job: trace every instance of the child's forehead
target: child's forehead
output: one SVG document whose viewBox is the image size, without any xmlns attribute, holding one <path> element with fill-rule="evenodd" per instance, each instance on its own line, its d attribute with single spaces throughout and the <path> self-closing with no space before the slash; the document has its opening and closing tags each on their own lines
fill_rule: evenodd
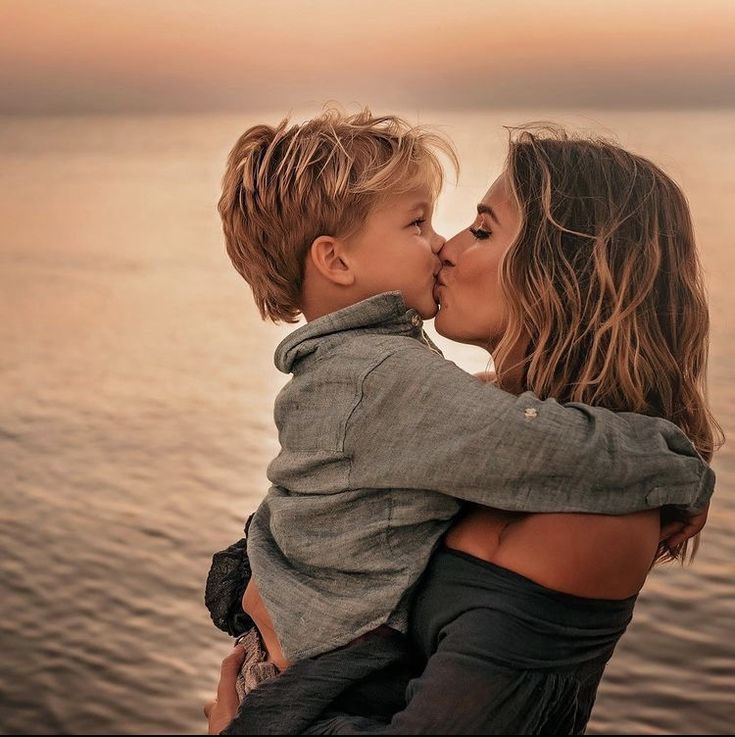
<svg viewBox="0 0 735 737">
<path fill-rule="evenodd" d="M 395 193 L 387 193 L 376 208 L 378 210 L 384 211 L 388 210 L 404 212 L 418 210 L 429 210 L 433 209 L 436 199 L 431 189 L 428 185 L 420 185 L 413 188 L 403 191 Z"/>
</svg>

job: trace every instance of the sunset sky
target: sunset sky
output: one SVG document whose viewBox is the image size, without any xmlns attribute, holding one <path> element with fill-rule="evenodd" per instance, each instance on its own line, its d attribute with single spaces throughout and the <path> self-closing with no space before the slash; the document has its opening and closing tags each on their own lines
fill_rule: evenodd
<svg viewBox="0 0 735 737">
<path fill-rule="evenodd" d="M 168 112 L 297 108 L 328 100 L 427 108 L 478 108 L 510 106 L 690 108 L 735 106 L 735 2 L 713 0 L 677 5 L 665 0 L 616 0 L 594 4 L 580 0 L 497 2 L 493 0 L 206 0 L 0 0 L 0 113 Z"/>
</svg>

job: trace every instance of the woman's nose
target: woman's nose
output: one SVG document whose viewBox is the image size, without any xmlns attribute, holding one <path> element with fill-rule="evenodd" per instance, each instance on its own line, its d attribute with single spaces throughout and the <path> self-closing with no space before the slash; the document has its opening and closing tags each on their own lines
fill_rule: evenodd
<svg viewBox="0 0 735 737">
<path fill-rule="evenodd" d="M 459 234 L 448 240 L 446 240 L 438 254 L 440 260 L 443 266 L 454 266 L 458 255 L 461 249 L 459 241 L 460 239 Z"/>
</svg>

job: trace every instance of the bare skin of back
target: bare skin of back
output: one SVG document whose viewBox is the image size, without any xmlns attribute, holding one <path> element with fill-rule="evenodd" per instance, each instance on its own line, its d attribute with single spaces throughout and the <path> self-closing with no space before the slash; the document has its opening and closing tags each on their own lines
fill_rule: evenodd
<svg viewBox="0 0 735 737">
<path fill-rule="evenodd" d="M 598 515 L 569 513 L 555 514 L 512 513 L 473 505 L 469 512 L 447 532 L 444 542 L 447 547 L 464 552 L 520 574 L 547 588 L 582 597 L 620 600 L 639 592 L 651 567 L 658 547 L 660 534 L 660 514 L 657 509 L 621 516 Z M 243 597 L 243 610 L 251 616 L 260 632 L 270 659 L 283 671 L 289 664 L 283 655 L 269 615 L 252 578 Z"/>
<path fill-rule="evenodd" d="M 518 573 L 548 588 L 587 598 L 623 599 L 635 594 L 640 590 L 650 569 L 658 547 L 660 532 L 660 515 L 657 509 L 621 516 L 598 515 L 569 513 L 555 514 L 512 513 L 476 506 L 451 528 L 444 539 L 447 547 L 465 552 Z"/>
</svg>

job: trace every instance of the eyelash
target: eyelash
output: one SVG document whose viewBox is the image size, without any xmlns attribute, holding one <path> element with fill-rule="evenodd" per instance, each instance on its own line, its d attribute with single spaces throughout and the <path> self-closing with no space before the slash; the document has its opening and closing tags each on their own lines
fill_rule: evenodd
<svg viewBox="0 0 735 737">
<path fill-rule="evenodd" d="M 411 224 L 411 226 L 415 226 L 421 228 L 422 225 L 426 222 L 425 218 L 421 218 L 414 220 Z"/>
<path fill-rule="evenodd" d="M 488 238 L 492 235 L 492 232 L 485 230 L 481 228 L 477 228 L 469 227 L 468 229 L 475 239 L 480 240 L 484 240 Z"/>
</svg>

